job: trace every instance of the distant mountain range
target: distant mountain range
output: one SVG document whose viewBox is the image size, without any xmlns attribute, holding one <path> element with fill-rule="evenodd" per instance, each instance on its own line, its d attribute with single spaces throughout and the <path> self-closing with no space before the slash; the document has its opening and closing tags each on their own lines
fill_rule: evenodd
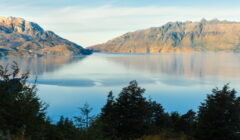
<svg viewBox="0 0 240 140">
<path fill-rule="evenodd" d="M 0 56 L 9 55 L 18 55 L 33 56 L 38 55 L 36 56 L 49 55 L 70 55 L 89 54 L 92 52 L 86 49 L 85 49 L 81 46 L 60 37 L 53 32 L 51 31 L 46 31 L 37 24 L 33 22 L 27 21 L 21 18 L 9 17 L 0 17 Z"/>
<path fill-rule="evenodd" d="M 220 21 L 216 19 L 208 21 L 204 19 L 199 22 L 193 22 L 189 21 L 185 22 L 170 22 L 160 27 L 156 27 L 127 33 L 121 36 L 111 40 L 105 43 L 93 46 L 87 47 L 92 50 L 101 52 L 124 53 L 150 53 L 173 52 L 180 52 L 203 51 L 215 51 L 240 52 L 240 22 Z"/>
</svg>

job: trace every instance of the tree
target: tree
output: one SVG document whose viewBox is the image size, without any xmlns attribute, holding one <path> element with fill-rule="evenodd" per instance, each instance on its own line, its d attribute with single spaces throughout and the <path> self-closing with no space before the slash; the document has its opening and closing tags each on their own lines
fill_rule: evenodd
<svg viewBox="0 0 240 140">
<path fill-rule="evenodd" d="M 186 114 L 182 115 L 180 119 L 180 127 L 181 129 L 184 133 L 189 135 L 189 134 L 193 135 L 191 134 L 195 131 L 196 119 L 196 114 L 193 110 L 189 110 Z"/>
<path fill-rule="evenodd" d="M 90 116 L 90 114 L 92 110 L 92 108 L 90 108 L 89 104 L 86 103 L 82 106 L 84 107 L 79 108 L 80 110 L 81 116 L 77 117 L 74 117 L 80 128 L 84 128 L 84 129 L 88 130 L 90 124 L 93 118 L 93 116 Z"/>
<path fill-rule="evenodd" d="M 117 125 L 116 117 L 118 117 L 117 114 L 116 106 L 116 102 L 114 98 L 113 93 L 114 92 L 110 91 L 107 98 L 107 101 L 106 105 L 102 108 L 102 112 L 99 119 L 100 121 L 97 123 L 101 123 L 102 132 L 104 136 L 111 139 L 115 139 L 117 134 L 116 133 L 116 128 L 115 128 Z"/>
<path fill-rule="evenodd" d="M 160 133 L 158 132 L 162 130 L 163 129 L 167 129 L 165 128 L 169 127 L 170 120 L 168 114 L 164 112 L 164 110 L 161 104 L 160 104 L 155 101 L 150 100 L 148 101 L 149 107 L 148 105 L 149 109 L 148 108 L 150 115 L 149 113 L 150 120 L 149 118 L 150 123 L 149 130 L 149 134 Z"/>
<path fill-rule="evenodd" d="M 8 66 L 4 67 L 0 65 L 0 107 L 1 105 L 0 112 L 0 129 L 3 133 L 13 135 L 26 137 L 30 139 L 36 139 L 34 140 L 42 139 L 44 136 L 45 114 L 45 110 L 47 106 L 37 97 L 36 92 L 37 90 L 35 85 L 27 84 L 28 76 L 29 78 L 29 73 L 21 74 L 19 72 L 19 68 L 15 62 L 10 69 Z"/>
<path fill-rule="evenodd" d="M 56 129 L 55 134 L 53 138 L 55 140 L 78 140 L 80 137 L 80 135 L 79 131 L 75 126 L 73 122 L 74 121 L 72 121 L 67 118 L 65 118 L 61 116 L 59 121 L 58 121 L 56 125 Z"/>
<path fill-rule="evenodd" d="M 197 138 L 201 140 L 235 140 L 240 139 L 240 134 L 239 136 L 240 128 L 240 98 L 235 96 L 237 92 L 234 89 L 230 90 L 228 85 L 226 85 L 220 90 L 216 88 L 212 90 L 212 94 L 207 96 L 207 98 L 204 103 L 203 102 L 199 108 L 198 117 L 197 134 Z"/>
<path fill-rule="evenodd" d="M 148 128 L 150 120 L 149 105 L 149 104 L 144 96 L 143 98 L 143 94 L 145 91 L 145 89 L 138 87 L 138 83 L 135 81 L 131 81 L 128 87 L 123 88 L 118 97 L 114 100 L 111 91 L 109 95 L 107 103 L 104 107 L 102 111 L 102 118 L 104 122 L 104 124 L 105 130 L 110 129 L 112 129 L 111 133 L 111 139 L 115 136 L 121 139 L 127 140 L 129 139 L 138 138 L 146 134 L 146 131 Z"/>
<path fill-rule="evenodd" d="M 90 114 L 92 110 L 92 108 L 90 108 L 90 106 L 86 103 L 82 106 L 84 107 L 79 108 L 80 110 L 81 116 L 75 117 L 74 116 L 76 123 L 77 121 L 77 124 L 78 128 L 82 130 L 84 134 L 82 135 L 84 135 L 86 140 L 90 139 L 89 138 L 89 127 L 90 127 L 92 122 L 94 118 L 93 116 L 90 116 Z"/>
<path fill-rule="evenodd" d="M 194 130 L 195 132 L 196 118 L 196 114 L 193 110 L 189 110 L 188 112 L 180 116 L 178 113 L 173 113 L 171 116 L 173 124 L 173 129 L 174 127 L 175 132 L 181 132 L 188 135 L 193 135 Z"/>
<path fill-rule="evenodd" d="M 138 87 L 138 83 L 135 81 L 131 81 L 127 87 L 123 88 L 124 89 L 120 92 L 119 96 L 116 100 L 116 106 L 117 114 L 114 116 L 117 116 L 117 121 L 118 123 L 116 128 L 117 130 L 117 136 L 122 139 L 126 140 L 141 137 L 145 132 L 148 128 L 149 113 L 147 100 L 146 99 L 143 95 L 145 91 L 145 89 Z"/>
<path fill-rule="evenodd" d="M 169 117 L 170 117 L 170 121 L 171 125 L 170 126 L 175 132 L 179 132 L 180 131 L 179 124 L 181 116 L 178 112 L 172 112 Z"/>
</svg>

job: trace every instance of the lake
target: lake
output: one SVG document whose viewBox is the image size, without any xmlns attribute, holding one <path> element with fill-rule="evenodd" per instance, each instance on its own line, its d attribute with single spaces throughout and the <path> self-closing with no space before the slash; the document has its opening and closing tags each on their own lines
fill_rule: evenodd
<svg viewBox="0 0 240 140">
<path fill-rule="evenodd" d="M 31 58 L 17 57 L 1 58 L 0 64 L 5 65 L 14 61 L 18 62 L 21 72 L 30 71 L 33 79 L 37 77 L 38 96 L 49 105 L 48 114 L 54 121 L 58 120 L 61 115 L 70 117 L 79 115 L 79 109 L 84 103 L 88 103 L 93 109 L 92 114 L 95 115 L 99 113 L 106 102 L 106 95 L 112 90 L 115 96 L 132 80 L 137 80 L 140 86 L 146 89 L 145 97 L 148 97 L 162 104 L 167 112 L 177 111 L 183 114 L 190 109 L 194 109 L 196 111 L 201 102 L 205 99 L 207 94 L 211 93 L 211 90 L 215 87 L 221 88 L 225 83 L 230 83 L 230 87 L 234 88 L 240 93 L 240 53 L 175 53 L 153 54 L 100 54 L 97 53 L 89 56 L 61 57 L 49 57 Z"/>
</svg>

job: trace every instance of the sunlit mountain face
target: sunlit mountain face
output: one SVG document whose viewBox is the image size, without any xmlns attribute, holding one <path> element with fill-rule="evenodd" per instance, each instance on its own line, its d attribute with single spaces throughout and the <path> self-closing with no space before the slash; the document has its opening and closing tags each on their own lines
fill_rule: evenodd
<svg viewBox="0 0 240 140">
<path fill-rule="evenodd" d="M 135 31 L 136 32 L 129 32 L 123 35 L 113 39 L 105 43 L 88 47 L 93 50 L 102 52 L 123 53 L 155 53 L 178 52 L 207 52 L 205 51 L 217 52 L 221 51 L 226 52 L 240 52 L 239 35 L 240 27 L 240 23 L 238 22 L 221 21 L 216 19 L 207 21 L 209 20 L 202 19 L 200 22 L 194 22 L 190 21 L 184 22 L 170 22 L 160 27 L 155 27 L 147 29 Z"/>
<path fill-rule="evenodd" d="M 143 140 L 178 140 L 240 140 L 240 15 L 240 0 L 122 0 L 0 0 L 0 140 Z"/>
<path fill-rule="evenodd" d="M 40 26 L 36 23 L 28 21 L 22 18 L 14 17 L 1 17 L 0 15 L 0 56 L 21 56 L 19 55 L 26 56 L 62 56 L 83 55 L 87 55 L 92 53 L 81 46 L 65 39 L 55 34 L 54 32 L 45 30 Z"/>
</svg>

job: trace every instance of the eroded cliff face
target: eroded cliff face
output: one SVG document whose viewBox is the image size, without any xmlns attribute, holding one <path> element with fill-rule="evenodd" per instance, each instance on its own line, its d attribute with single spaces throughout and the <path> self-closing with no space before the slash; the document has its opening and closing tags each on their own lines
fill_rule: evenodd
<svg viewBox="0 0 240 140">
<path fill-rule="evenodd" d="M 166 24 L 162 26 L 134 32 L 127 33 L 121 36 L 111 40 L 105 43 L 89 47 L 91 49 L 97 51 L 119 53 L 150 53 L 173 52 L 177 52 L 200 51 L 219 51 L 240 52 L 240 22 L 233 22 L 214 20 L 208 21 L 203 19 L 202 21 L 198 22 L 171 22 Z"/>
<path fill-rule="evenodd" d="M 37 24 L 29 21 L 27 21 L 21 18 L 9 17 L 0 17 L 0 55 L 25 55 L 29 56 L 36 55 L 71 55 L 88 54 L 92 53 L 90 51 L 83 48 L 81 46 L 60 37 L 53 32 L 51 31 L 46 31 Z"/>
</svg>

